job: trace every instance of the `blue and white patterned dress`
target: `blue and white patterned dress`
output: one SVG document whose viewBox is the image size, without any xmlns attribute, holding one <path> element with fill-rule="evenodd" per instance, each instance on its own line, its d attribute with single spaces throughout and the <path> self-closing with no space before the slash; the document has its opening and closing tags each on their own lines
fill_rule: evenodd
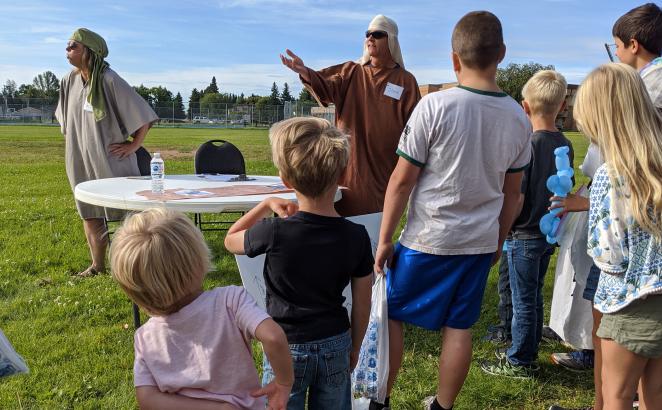
<svg viewBox="0 0 662 410">
<path fill-rule="evenodd" d="M 613 187 L 609 178 L 607 165 L 603 164 L 597 171 L 594 177 L 591 190 L 588 229 L 588 254 L 602 271 L 594 300 L 595 308 L 603 313 L 617 312 L 631 303 L 648 295 L 662 293 L 662 243 L 656 240 L 636 223 L 628 210 L 629 204 L 629 189 L 621 182 Z"/>
</svg>

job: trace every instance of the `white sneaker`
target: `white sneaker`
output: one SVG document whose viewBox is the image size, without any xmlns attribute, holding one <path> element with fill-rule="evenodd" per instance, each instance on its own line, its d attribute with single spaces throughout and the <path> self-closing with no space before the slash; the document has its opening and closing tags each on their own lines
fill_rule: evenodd
<svg viewBox="0 0 662 410">
<path fill-rule="evenodd" d="M 422 400 L 423 409 L 426 410 L 430 410 L 432 403 L 435 401 L 436 397 L 436 396 L 432 395 L 434 396 L 429 396 Z"/>
</svg>

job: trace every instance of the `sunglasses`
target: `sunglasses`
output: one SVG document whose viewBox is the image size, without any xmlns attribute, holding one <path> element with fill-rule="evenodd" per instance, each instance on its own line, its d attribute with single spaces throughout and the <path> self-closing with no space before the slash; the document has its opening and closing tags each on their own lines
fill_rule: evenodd
<svg viewBox="0 0 662 410">
<path fill-rule="evenodd" d="M 375 39 L 381 39 L 387 37 L 387 33 L 382 31 L 366 31 L 365 36 L 367 38 L 371 37 L 371 36 Z"/>
<path fill-rule="evenodd" d="M 73 43 L 68 43 L 65 49 L 66 49 L 66 51 L 74 50 L 78 48 L 79 44 L 75 42 L 71 42 Z"/>
</svg>

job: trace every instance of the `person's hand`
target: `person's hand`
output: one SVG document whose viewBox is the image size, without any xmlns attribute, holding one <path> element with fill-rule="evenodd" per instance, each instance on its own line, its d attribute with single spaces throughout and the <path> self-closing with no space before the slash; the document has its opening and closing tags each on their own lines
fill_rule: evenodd
<svg viewBox="0 0 662 410">
<path fill-rule="evenodd" d="M 379 274 L 383 275 L 385 274 L 384 269 L 385 265 L 390 267 L 391 261 L 394 251 L 394 247 L 391 241 L 386 243 L 380 243 L 377 248 L 375 256 L 374 271 Z"/>
<path fill-rule="evenodd" d="M 361 349 L 357 350 L 352 349 L 350 353 L 350 373 L 353 372 L 358 362 L 360 350 Z"/>
<path fill-rule="evenodd" d="M 267 410 L 286 410 L 292 385 L 285 385 L 278 383 L 275 380 L 265 386 L 251 393 L 253 397 L 267 396 Z"/>
<path fill-rule="evenodd" d="M 492 259 L 491 264 L 490 266 L 494 266 L 500 259 L 502 256 L 502 251 L 503 245 L 499 246 Z"/>
<path fill-rule="evenodd" d="M 300 75 L 304 74 L 308 70 L 304 64 L 303 60 L 295 54 L 290 50 L 286 48 L 286 53 L 290 58 L 285 57 L 283 54 L 280 54 L 280 58 L 283 64 L 289 68 L 293 71 Z"/>
<path fill-rule="evenodd" d="M 549 210 L 560 208 L 564 210 L 557 215 L 561 218 L 565 213 L 570 212 L 575 212 L 588 211 L 589 209 L 590 203 L 589 199 L 580 195 L 569 193 L 565 198 L 563 197 L 553 196 L 549 199 L 552 203 L 549 208 Z"/>
<path fill-rule="evenodd" d="M 108 147 L 111 154 L 118 157 L 119 159 L 123 159 L 128 156 L 134 153 L 139 149 L 139 145 L 127 140 L 121 143 L 110 144 Z"/>
<path fill-rule="evenodd" d="M 266 205 L 277 215 L 282 218 L 286 218 L 295 214 L 298 210 L 298 205 L 291 201 L 281 198 L 272 197 L 266 200 Z"/>
</svg>

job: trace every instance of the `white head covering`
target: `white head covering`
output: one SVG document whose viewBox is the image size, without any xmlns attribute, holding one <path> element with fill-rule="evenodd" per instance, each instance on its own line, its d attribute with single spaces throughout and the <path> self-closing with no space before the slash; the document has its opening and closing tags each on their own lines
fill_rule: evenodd
<svg viewBox="0 0 662 410">
<path fill-rule="evenodd" d="M 380 14 L 373 18 L 368 27 L 368 31 L 385 31 L 388 35 L 388 44 L 391 56 L 396 63 L 402 68 L 404 68 L 404 64 L 398 40 L 398 28 L 396 23 L 392 19 Z M 359 64 L 367 64 L 370 60 L 370 56 L 368 52 L 367 46 L 364 42 L 363 55 L 358 61 Z"/>
</svg>

